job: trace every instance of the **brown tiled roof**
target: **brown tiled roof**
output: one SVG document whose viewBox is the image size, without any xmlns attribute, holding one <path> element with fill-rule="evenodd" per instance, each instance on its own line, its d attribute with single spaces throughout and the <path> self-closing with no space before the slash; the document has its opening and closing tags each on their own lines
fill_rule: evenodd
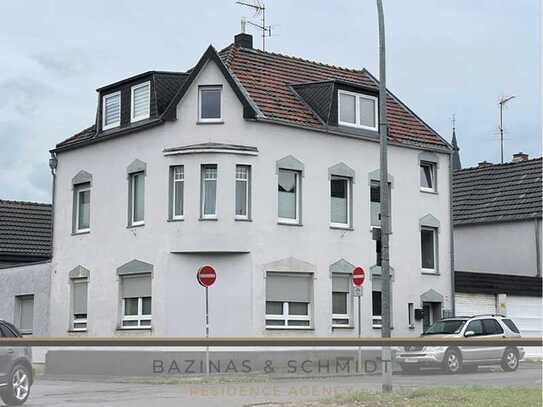
<svg viewBox="0 0 543 407">
<path fill-rule="evenodd" d="M 508 221 L 533 219 L 542 217 L 543 206 L 542 201 L 542 157 L 531 160 L 464 169 L 455 171 L 453 175 L 453 220 L 455 225 Z"/>
<path fill-rule="evenodd" d="M 50 258 L 51 254 L 52 240 L 51 230 L 52 222 L 52 212 L 50 204 L 27 202 L 0 200 L 0 257 L 24 257 L 40 259 Z"/>
</svg>

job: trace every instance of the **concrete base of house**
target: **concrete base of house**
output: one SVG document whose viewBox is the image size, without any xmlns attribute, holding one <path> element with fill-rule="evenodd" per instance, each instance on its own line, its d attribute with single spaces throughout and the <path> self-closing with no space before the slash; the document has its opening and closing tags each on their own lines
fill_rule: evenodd
<svg viewBox="0 0 543 407">
<path fill-rule="evenodd" d="M 358 350 L 277 350 L 255 351 L 212 351 L 209 355 L 209 365 L 210 375 L 238 375 L 263 374 L 273 376 L 323 376 L 365 374 L 376 374 L 381 372 L 382 365 L 380 349 L 366 348 L 361 351 L 360 371 L 358 368 Z M 128 377 L 150 377 L 201 376 L 206 374 L 206 351 L 181 351 L 115 350 L 51 350 L 47 353 L 45 372 L 46 376 L 105 376 Z"/>
</svg>

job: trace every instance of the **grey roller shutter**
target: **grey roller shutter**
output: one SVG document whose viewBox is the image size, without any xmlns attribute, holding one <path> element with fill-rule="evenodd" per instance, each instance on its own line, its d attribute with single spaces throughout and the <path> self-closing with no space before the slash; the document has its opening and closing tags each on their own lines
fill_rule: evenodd
<svg viewBox="0 0 543 407">
<path fill-rule="evenodd" d="M 151 274 L 140 274 L 138 275 L 131 275 L 123 276 L 121 281 L 122 285 L 121 290 L 121 294 L 123 298 L 140 297 L 151 297 Z"/>
<path fill-rule="evenodd" d="M 73 283 L 73 287 L 74 299 L 73 297 L 74 305 L 74 314 L 87 314 L 87 289 L 88 285 L 87 281 L 79 281 L 75 280 Z"/>
<path fill-rule="evenodd" d="M 32 295 L 30 296 L 25 296 L 20 299 L 20 330 L 27 332 L 31 332 L 33 327 L 33 318 L 34 296 Z"/>
<path fill-rule="evenodd" d="M 332 291 L 335 292 L 344 292 L 348 293 L 350 292 L 351 280 L 351 276 L 349 275 L 333 274 L 332 277 Z"/>
<path fill-rule="evenodd" d="M 292 302 L 311 302 L 312 292 L 312 274 L 304 273 L 292 273 L 268 272 L 266 282 L 266 300 L 269 301 Z"/>
</svg>

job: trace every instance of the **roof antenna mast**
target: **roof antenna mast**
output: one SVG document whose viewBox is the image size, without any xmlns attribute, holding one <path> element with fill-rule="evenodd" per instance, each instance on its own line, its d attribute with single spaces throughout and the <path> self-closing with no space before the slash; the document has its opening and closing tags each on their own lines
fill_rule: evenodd
<svg viewBox="0 0 543 407">
<path fill-rule="evenodd" d="M 266 19 L 265 15 L 266 9 L 264 2 L 261 0 L 254 0 L 254 3 L 247 3 L 242 1 L 238 1 L 235 3 L 251 8 L 255 10 L 254 18 L 255 17 L 261 16 L 261 23 L 256 23 L 249 21 L 242 20 L 242 30 L 244 30 L 245 24 L 249 24 L 261 30 L 262 42 L 262 51 L 265 51 L 266 41 L 266 37 L 271 37 L 272 25 L 266 26 Z"/>
<path fill-rule="evenodd" d="M 500 144 L 501 162 L 503 165 L 504 159 L 504 140 L 503 133 L 504 135 L 503 124 L 503 109 L 504 105 L 515 97 L 513 94 L 512 96 L 506 97 L 502 97 L 498 103 L 499 105 L 499 124 L 500 140 Z"/>
</svg>

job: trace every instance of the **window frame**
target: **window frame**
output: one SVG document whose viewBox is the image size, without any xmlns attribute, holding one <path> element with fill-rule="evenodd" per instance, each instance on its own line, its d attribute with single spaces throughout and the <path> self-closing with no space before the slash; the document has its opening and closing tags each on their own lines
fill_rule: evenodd
<svg viewBox="0 0 543 407">
<path fill-rule="evenodd" d="M 34 312 L 35 298 L 34 294 L 25 294 L 21 295 L 15 295 L 16 303 L 16 317 L 17 325 L 16 327 L 21 334 L 22 335 L 32 335 L 34 328 Z M 23 302 L 30 301 L 32 302 L 32 325 L 30 329 L 25 329 L 22 327 L 23 315 Z"/>
<path fill-rule="evenodd" d="M 330 207 L 331 209 L 332 195 L 332 180 L 341 180 L 346 182 L 346 190 L 347 194 L 346 198 L 347 208 L 347 222 L 343 223 L 333 222 L 332 218 L 332 214 L 330 210 L 330 218 L 329 220 L 331 228 L 348 229 L 352 229 L 352 178 L 350 177 L 335 175 L 331 175 L 329 182 L 329 189 Z"/>
<path fill-rule="evenodd" d="M 201 164 L 201 206 L 200 208 L 201 214 L 200 218 L 204 220 L 214 220 L 218 218 L 218 210 L 217 206 L 218 202 L 217 198 L 218 184 L 218 164 Z M 215 181 L 215 210 L 213 214 L 206 214 L 205 211 L 206 195 L 205 184 L 206 180 L 212 181 L 213 180 Z M 205 170 L 209 168 L 215 168 L 215 178 L 213 179 L 206 179 L 205 174 Z"/>
<path fill-rule="evenodd" d="M 171 186 L 172 190 L 171 201 L 171 220 L 184 220 L 184 210 L 185 202 L 184 198 L 185 192 L 185 176 L 184 165 L 176 165 L 171 167 L 171 181 L 172 185 Z M 182 200 L 181 210 L 181 214 L 179 215 L 176 214 L 176 202 L 177 198 L 176 189 L 176 183 L 182 183 L 183 187 Z M 182 171 L 182 179 L 176 179 L 176 170 L 180 168 Z"/>
<path fill-rule="evenodd" d="M 120 127 L 121 123 L 122 109 L 122 101 L 121 90 L 114 92 L 102 96 L 102 130 L 106 130 L 118 127 Z M 114 97 L 118 97 L 119 101 L 119 117 L 118 121 L 114 122 L 115 123 L 106 124 L 106 100 Z"/>
<path fill-rule="evenodd" d="M 431 171 L 430 173 L 432 186 L 431 188 L 426 187 L 422 186 L 422 180 L 423 179 L 419 178 L 419 187 L 421 192 L 425 192 L 436 193 L 437 191 L 437 186 L 436 182 L 437 174 L 437 164 L 434 162 L 421 160 L 419 163 L 419 177 L 421 176 L 421 172 L 423 167 L 430 167 Z"/>
<path fill-rule="evenodd" d="M 83 183 L 85 184 L 74 185 L 75 193 L 75 198 L 76 200 L 75 205 L 74 234 L 84 233 L 88 233 L 91 229 L 90 224 L 91 226 L 90 218 L 91 200 L 90 202 L 91 194 L 91 187 L 90 183 Z M 80 221 L 79 217 L 80 211 L 80 196 L 81 192 L 86 192 L 87 190 L 89 193 L 89 222 L 88 220 L 89 226 L 86 228 L 80 228 Z"/>
<path fill-rule="evenodd" d="M 152 310 L 152 296 L 147 296 L 143 297 L 121 297 L 121 320 L 120 329 L 152 329 L 152 314 L 143 314 L 143 298 L 151 298 L 151 312 Z M 133 299 L 138 298 L 138 311 L 137 315 L 125 315 L 126 307 L 126 299 Z M 125 326 L 124 323 L 129 321 L 137 321 L 137 326 L 129 325 L 131 326 Z M 146 320 L 150 321 L 149 325 L 142 325 L 141 322 Z"/>
<path fill-rule="evenodd" d="M 88 278 L 71 278 L 71 288 L 72 292 L 71 299 L 71 319 L 70 330 L 76 332 L 83 332 L 87 331 L 88 327 L 88 282 L 89 284 Z M 87 292 L 87 313 L 85 318 L 76 318 L 76 316 L 81 314 L 75 314 L 74 310 L 75 302 L 75 285 L 79 284 L 85 284 Z M 85 326 L 83 327 L 76 327 L 77 323 Z"/>
<path fill-rule="evenodd" d="M 236 220 L 249 220 L 251 212 L 251 205 L 250 207 L 251 201 L 250 197 L 251 195 L 251 165 L 243 164 L 236 164 L 235 169 L 235 211 L 234 215 Z M 237 192 L 238 182 L 246 182 L 246 192 L 245 201 L 246 215 L 237 215 Z M 245 168 L 247 171 L 247 179 L 238 178 L 238 168 Z"/>
<path fill-rule="evenodd" d="M 198 87 L 198 123 L 223 123 L 223 86 L 219 84 L 220 85 L 202 85 Z M 219 104 L 220 118 L 202 118 L 202 92 L 207 90 L 219 90 Z"/>
<path fill-rule="evenodd" d="M 269 314 L 265 313 L 265 329 L 292 329 L 303 330 L 312 329 L 312 314 L 311 309 L 312 303 L 310 302 L 282 301 L 282 314 Z M 300 303 L 307 304 L 307 315 L 289 315 L 289 303 L 296 303 Z M 299 325 L 288 325 L 289 321 L 308 321 L 308 325 L 301 326 Z M 285 325 L 268 325 L 267 322 L 269 320 L 275 320 L 284 321 Z M 265 300 L 266 306 L 268 302 L 277 302 L 281 303 L 281 301 L 269 301 Z"/>
<path fill-rule="evenodd" d="M 151 84 L 150 80 L 145 82 L 141 83 L 131 86 L 131 94 L 130 115 L 130 119 L 131 123 L 132 123 L 147 119 L 150 117 L 151 93 Z M 149 102 L 147 107 L 147 111 L 146 115 L 140 116 L 135 116 L 134 107 L 135 109 L 135 91 L 139 89 L 144 87 L 148 87 L 148 100 Z"/>
<path fill-rule="evenodd" d="M 301 178 L 302 174 L 301 171 L 290 169 L 283 168 L 279 168 L 277 174 L 277 197 L 279 202 L 279 176 L 280 172 L 287 172 L 295 174 L 295 185 L 296 189 L 295 198 L 295 211 L 296 215 L 295 218 L 284 218 L 279 216 L 279 203 L 278 203 L 277 212 L 278 223 L 282 224 L 301 225 Z"/>
<path fill-rule="evenodd" d="M 372 328 L 377 329 L 382 329 L 382 291 L 376 290 L 372 290 Z M 373 310 L 373 292 L 379 292 L 381 297 L 381 306 L 380 304 L 381 310 L 381 315 L 374 315 Z"/>
<path fill-rule="evenodd" d="M 347 314 L 335 314 L 333 311 L 333 298 L 332 301 L 332 328 L 353 328 L 353 316 L 352 318 L 353 305 L 352 307 L 353 300 L 351 292 L 332 291 L 332 298 L 334 293 L 346 294 L 346 308 Z M 333 322 L 336 320 L 347 320 L 347 323 L 341 323 Z"/>
<path fill-rule="evenodd" d="M 130 203 L 131 208 L 130 209 L 130 226 L 141 226 L 145 224 L 145 171 L 138 171 L 129 174 L 130 180 L 131 186 L 130 184 L 131 189 L 130 198 L 131 202 Z M 136 190 L 135 185 L 137 176 L 143 176 L 143 200 L 144 204 L 143 215 L 143 219 L 136 221 L 135 218 L 135 198 Z"/>
<path fill-rule="evenodd" d="M 338 125 L 351 127 L 375 131 L 378 131 L 379 120 L 378 103 L 378 97 L 370 95 L 339 89 L 337 94 L 338 110 Z M 341 119 L 341 94 L 353 96 L 355 97 L 355 123 L 343 122 Z M 360 119 L 360 98 L 370 100 L 374 102 L 374 110 L 375 114 L 374 115 L 375 127 L 368 126 L 361 124 Z"/>
<path fill-rule="evenodd" d="M 438 274 L 438 269 L 439 271 L 438 264 L 439 261 L 438 256 L 438 229 L 435 227 L 421 225 L 419 233 L 420 237 L 420 246 L 421 250 L 420 255 L 421 262 L 420 264 L 422 273 L 434 274 Z M 434 265 L 433 263 L 434 268 L 431 269 L 423 267 L 423 257 L 422 231 L 424 230 L 433 232 L 433 255 Z"/>
</svg>

